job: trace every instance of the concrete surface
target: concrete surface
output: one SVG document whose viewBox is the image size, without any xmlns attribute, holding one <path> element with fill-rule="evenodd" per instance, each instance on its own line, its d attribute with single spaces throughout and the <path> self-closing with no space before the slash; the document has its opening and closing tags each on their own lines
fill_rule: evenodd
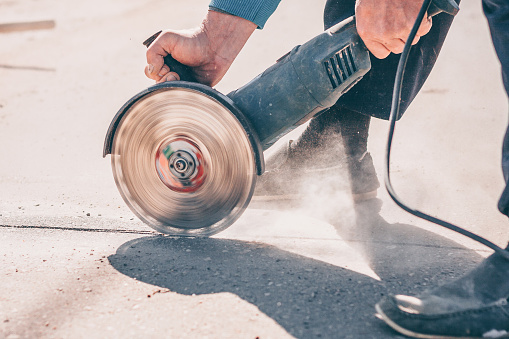
<svg viewBox="0 0 509 339">
<path fill-rule="evenodd" d="M 0 0 L 0 22 L 56 19 L 57 26 L 53 30 L 0 34 L 0 335 L 5 338 L 162 338 L 395 338 L 399 336 L 374 317 L 374 304 L 386 293 L 414 293 L 465 273 L 491 252 L 472 241 L 415 218 L 398 209 L 381 189 L 380 199 L 354 207 L 347 192 L 339 192 L 340 199 L 326 215 L 317 213 L 313 206 L 303 209 L 249 208 L 237 223 L 211 239 L 177 239 L 159 235 L 136 219 L 117 194 L 108 159 L 101 158 L 103 139 L 111 118 L 127 99 L 152 83 L 143 76 L 145 38 L 162 27 L 187 28 L 199 24 L 209 1 L 143 1 L 125 0 L 85 1 L 29 0 L 21 2 Z M 507 219 L 495 210 L 503 183 L 499 162 L 501 141 L 506 126 L 507 102 L 503 92 L 497 63 L 479 2 L 464 2 L 431 78 L 402 121 L 398 123 L 393 158 L 393 180 L 402 197 L 416 207 L 459 224 L 503 246 L 507 243 Z M 217 89 L 226 92 L 245 83 L 297 44 L 321 31 L 321 13 L 324 2 L 284 1 L 264 31 L 257 31 Z M 387 122 L 372 122 L 370 147 L 381 179 Z"/>
</svg>

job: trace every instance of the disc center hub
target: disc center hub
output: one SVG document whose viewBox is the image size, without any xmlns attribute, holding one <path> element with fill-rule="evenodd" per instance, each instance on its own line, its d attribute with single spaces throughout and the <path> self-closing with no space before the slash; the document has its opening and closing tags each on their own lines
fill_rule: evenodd
<svg viewBox="0 0 509 339">
<path fill-rule="evenodd" d="M 175 166 L 174 166 L 177 172 L 181 173 L 185 172 L 185 171 L 188 166 L 187 162 L 184 160 L 180 159 L 175 162 Z"/>
<path fill-rule="evenodd" d="M 175 191 L 184 192 L 194 192 L 202 185 L 205 178 L 204 163 L 202 153 L 197 145 L 189 139 L 185 137 L 177 137 L 163 142 L 157 149 L 155 160 L 156 170 L 161 181 L 169 188 Z"/>
<path fill-rule="evenodd" d="M 170 172 L 171 172 L 177 177 L 186 178 L 190 178 L 194 173 L 196 168 L 194 159 L 193 155 L 183 150 L 179 150 L 173 153 L 168 160 Z"/>
</svg>

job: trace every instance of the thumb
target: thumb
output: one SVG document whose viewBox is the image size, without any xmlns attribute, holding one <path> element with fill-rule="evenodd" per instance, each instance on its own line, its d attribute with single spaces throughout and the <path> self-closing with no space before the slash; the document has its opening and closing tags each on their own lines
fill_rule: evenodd
<svg viewBox="0 0 509 339">
<path fill-rule="evenodd" d="M 427 34 L 431 29 L 432 25 L 432 18 L 430 17 L 425 16 L 417 32 L 418 37 L 419 36 L 423 36 Z"/>
<path fill-rule="evenodd" d="M 145 68 L 145 72 L 148 77 L 154 80 L 159 80 L 161 76 L 160 73 L 163 68 L 164 64 L 164 57 L 171 53 L 173 44 L 172 34 L 168 32 L 164 32 L 151 44 L 146 53 L 147 67 Z"/>
</svg>

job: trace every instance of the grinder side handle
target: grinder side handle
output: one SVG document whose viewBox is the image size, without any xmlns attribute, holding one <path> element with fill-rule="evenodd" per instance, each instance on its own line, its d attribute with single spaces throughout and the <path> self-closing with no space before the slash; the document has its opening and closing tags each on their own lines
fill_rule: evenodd
<svg viewBox="0 0 509 339">
<path fill-rule="evenodd" d="M 171 55 L 166 55 L 164 59 L 165 64 L 169 67 L 172 72 L 176 72 L 179 76 L 181 81 L 196 82 L 198 82 L 193 73 L 191 68 L 175 60 Z"/>
<path fill-rule="evenodd" d="M 176 60 L 169 54 L 164 57 L 164 63 L 169 67 L 172 72 L 176 72 L 179 76 L 181 81 L 198 82 L 193 73 L 191 67 L 184 65 Z M 143 46 L 144 45 L 148 48 L 155 39 L 160 35 L 162 31 L 159 31 L 143 42 Z"/>
</svg>

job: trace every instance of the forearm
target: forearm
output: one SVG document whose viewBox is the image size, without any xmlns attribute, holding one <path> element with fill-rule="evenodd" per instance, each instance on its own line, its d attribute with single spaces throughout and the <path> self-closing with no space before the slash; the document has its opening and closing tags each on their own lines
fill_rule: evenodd
<svg viewBox="0 0 509 339">
<path fill-rule="evenodd" d="M 194 75 L 200 82 L 212 86 L 218 83 L 224 75 L 257 26 L 252 22 L 237 16 L 213 11 L 209 11 L 200 26 L 192 30 L 180 31 L 166 30 L 155 40 L 147 51 L 147 64 L 145 72 L 148 77 L 159 82 L 178 79 L 178 75 L 164 65 L 164 56 L 170 54 L 178 61 L 193 68 Z"/>
<path fill-rule="evenodd" d="M 200 34 L 203 34 L 210 47 L 209 52 L 214 59 L 215 57 L 217 62 L 223 62 L 232 63 L 251 35 L 256 28 L 256 24 L 250 21 L 240 17 L 219 12 L 210 9 L 207 15 L 203 22 Z"/>
</svg>

